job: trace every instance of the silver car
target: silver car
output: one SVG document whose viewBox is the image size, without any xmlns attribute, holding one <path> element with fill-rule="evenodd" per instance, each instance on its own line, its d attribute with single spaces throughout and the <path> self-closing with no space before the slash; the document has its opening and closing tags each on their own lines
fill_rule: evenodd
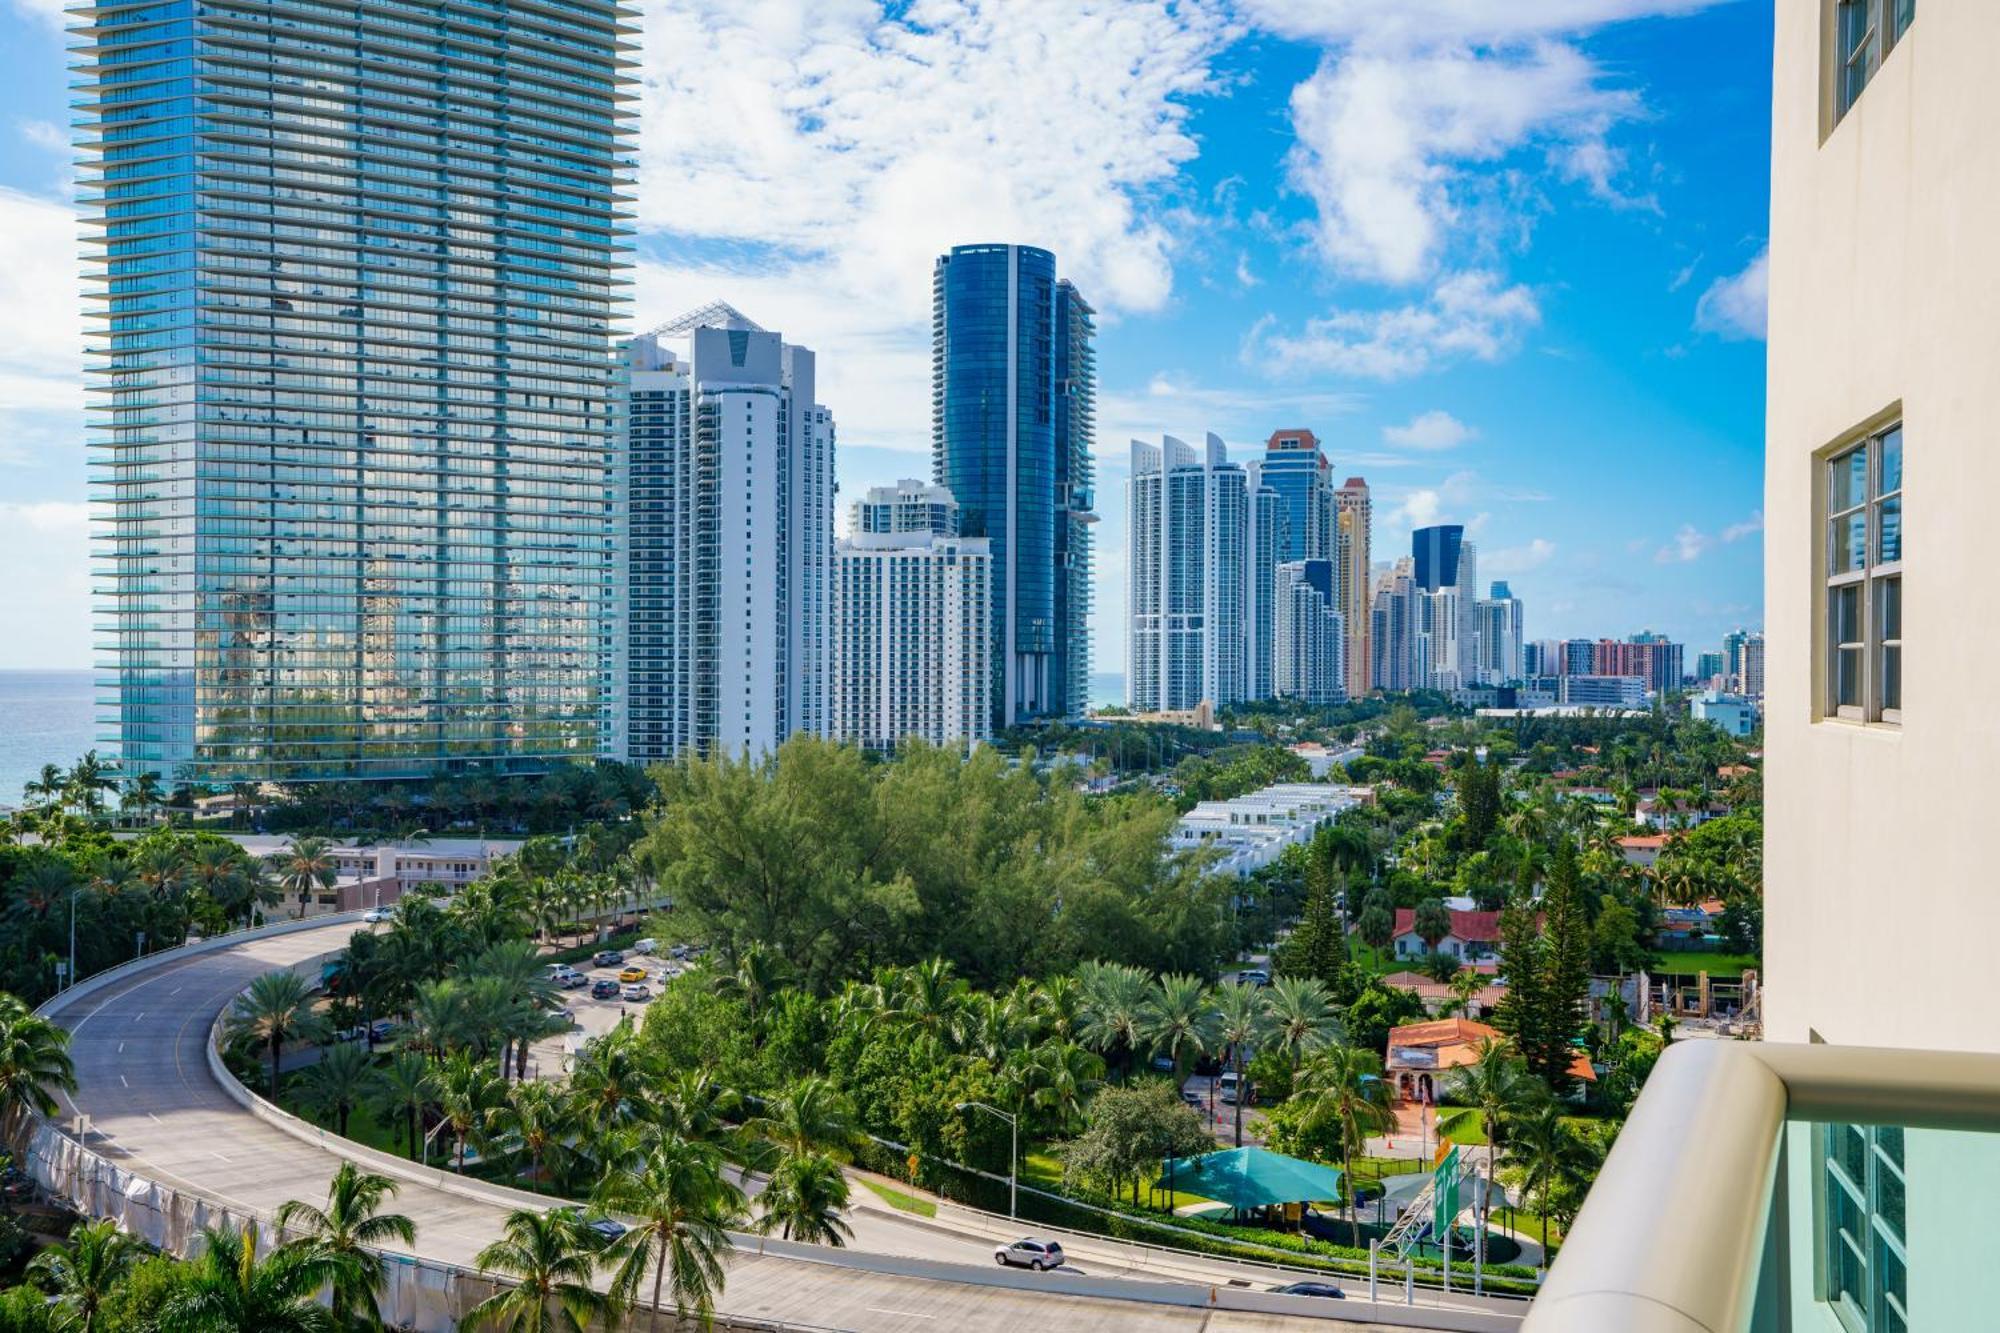
<svg viewBox="0 0 2000 1333">
<path fill-rule="evenodd" d="M 1063 1250 L 1058 1242 L 1024 1237 L 1011 1243 L 995 1246 L 995 1261 L 1002 1266 L 1022 1266 L 1038 1271 L 1062 1267 L 1064 1260 Z"/>
</svg>

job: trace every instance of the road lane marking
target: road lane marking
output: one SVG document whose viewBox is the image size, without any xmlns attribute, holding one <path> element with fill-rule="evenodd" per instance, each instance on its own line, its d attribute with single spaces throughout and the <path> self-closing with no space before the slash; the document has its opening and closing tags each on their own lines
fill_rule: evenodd
<svg viewBox="0 0 2000 1333">
<path fill-rule="evenodd" d="M 129 1089 L 129 1083 L 125 1075 L 121 1073 L 119 1076 L 120 1077 L 121 1085 Z"/>
<path fill-rule="evenodd" d="M 135 1016 L 134 1021 L 136 1023 L 143 1020 L 146 1012 L 142 1011 Z"/>
<path fill-rule="evenodd" d="M 120 1041 L 118 1045 L 118 1053 L 122 1054 L 125 1048 L 125 1042 Z"/>
</svg>

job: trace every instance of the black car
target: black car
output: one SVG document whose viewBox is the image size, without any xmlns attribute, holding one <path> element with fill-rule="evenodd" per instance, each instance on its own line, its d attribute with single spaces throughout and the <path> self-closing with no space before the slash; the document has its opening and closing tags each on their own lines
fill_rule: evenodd
<svg viewBox="0 0 2000 1333">
<path fill-rule="evenodd" d="M 619 997 L 620 991 L 620 985 L 614 979 L 606 978 L 601 978 L 591 983 L 590 994 L 594 999 L 615 999 Z"/>
<path fill-rule="evenodd" d="M 624 953 L 618 950 L 601 950 L 593 956 L 593 965 L 601 967 L 621 965 L 625 959 Z"/>
<path fill-rule="evenodd" d="M 1344 1299 L 1344 1292 L 1339 1288 L 1330 1284 L 1310 1281 L 1300 1281 L 1273 1288 L 1273 1293 L 1336 1299 Z"/>
<path fill-rule="evenodd" d="M 614 1219 L 600 1216 L 594 1217 L 587 1216 L 581 1208 L 574 1204 L 552 1210 L 554 1215 L 565 1217 L 581 1224 L 599 1243 L 608 1243 L 616 1240 L 627 1232 L 629 1228 Z"/>
</svg>

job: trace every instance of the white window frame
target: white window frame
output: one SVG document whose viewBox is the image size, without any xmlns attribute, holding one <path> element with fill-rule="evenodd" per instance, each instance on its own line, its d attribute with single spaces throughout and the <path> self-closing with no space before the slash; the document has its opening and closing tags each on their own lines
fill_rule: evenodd
<svg viewBox="0 0 2000 1333">
<path fill-rule="evenodd" d="M 1828 128 L 1838 124 L 1859 101 L 1881 67 L 1914 21 L 1916 0 L 1827 0 L 1827 32 L 1829 116 Z M 1863 28 L 1851 46 L 1844 39 L 1844 28 L 1851 14 L 1862 18 Z"/>
<path fill-rule="evenodd" d="M 1902 722 L 1901 597 L 1902 556 L 1905 537 L 1902 503 L 1905 462 L 1902 419 L 1899 411 L 1827 449 L 1818 456 L 1817 504 L 1820 644 L 1819 718 L 1895 727 Z M 1835 475 L 1858 450 L 1867 451 L 1859 498 L 1835 510 Z M 1835 553 L 1843 548 L 1849 522 L 1858 515 L 1863 519 L 1863 544 L 1859 568 L 1841 569 Z M 1851 588 L 1857 602 L 1853 638 L 1841 639 L 1841 618 L 1834 613 L 1837 597 Z M 1859 676 L 1853 703 L 1842 700 L 1843 663 L 1851 654 Z M 1883 559 L 1884 510 L 1894 505 L 1895 559 Z M 1886 442 L 1894 438 L 1897 466 L 1892 485 L 1885 485 L 1883 467 Z M 1884 612 L 1892 586 L 1897 600 L 1896 635 L 1888 635 Z M 1885 690 L 1888 654 L 1896 654 L 1896 695 L 1891 701 Z"/>
</svg>

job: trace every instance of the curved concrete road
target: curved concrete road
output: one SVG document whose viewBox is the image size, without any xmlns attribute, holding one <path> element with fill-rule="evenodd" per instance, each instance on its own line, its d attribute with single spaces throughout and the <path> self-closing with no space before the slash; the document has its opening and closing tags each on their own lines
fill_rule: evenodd
<svg viewBox="0 0 2000 1333">
<path fill-rule="evenodd" d="M 70 1003 L 53 1006 L 52 1016 L 71 1030 L 79 1087 L 67 1109 L 89 1116 L 91 1149 L 151 1179 L 266 1215 L 293 1197 L 318 1203 L 339 1158 L 257 1119 L 223 1091 L 210 1072 L 204 1046 L 217 1016 L 255 976 L 339 949 L 356 927 L 343 924 L 263 938 L 192 957 L 170 959 Z M 1030 1327 L 1259 1333 L 1263 1330 L 1359 1328 L 1355 1324 L 1030 1292 L 862 1272 L 768 1255 L 737 1254 L 731 1261 L 723 1308 L 736 1315 L 842 1329 L 935 1330 L 944 1321 L 957 1333 Z M 476 1252 L 500 1233 L 505 1208 L 405 1181 L 394 1204 L 418 1224 L 417 1255 L 471 1269 Z M 855 1249 L 984 1265 L 991 1262 L 991 1244 L 857 1208 Z M 1115 1276 L 1117 1265 L 1087 1261 L 1078 1265 L 1096 1276 Z"/>
</svg>

